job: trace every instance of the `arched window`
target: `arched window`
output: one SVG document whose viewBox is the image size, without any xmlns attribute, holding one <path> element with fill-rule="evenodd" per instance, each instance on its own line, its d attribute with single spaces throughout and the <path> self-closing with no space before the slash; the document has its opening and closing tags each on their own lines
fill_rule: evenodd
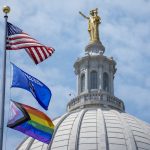
<svg viewBox="0 0 150 150">
<path fill-rule="evenodd" d="M 109 89 L 109 77 L 107 73 L 105 73 L 107 72 L 103 73 L 103 90 L 107 91 L 108 93 Z"/>
<path fill-rule="evenodd" d="M 97 77 L 97 72 L 96 71 L 92 71 L 90 74 L 90 89 L 97 89 L 98 82 Z"/>
<path fill-rule="evenodd" d="M 82 93 L 85 89 L 85 74 L 82 74 L 81 77 L 81 91 Z"/>
</svg>

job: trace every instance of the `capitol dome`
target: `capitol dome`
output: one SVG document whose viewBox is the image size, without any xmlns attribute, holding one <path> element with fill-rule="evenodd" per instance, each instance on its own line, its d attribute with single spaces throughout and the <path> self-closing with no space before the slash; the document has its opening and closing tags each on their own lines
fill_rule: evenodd
<svg viewBox="0 0 150 150">
<path fill-rule="evenodd" d="M 150 126 L 144 122 L 126 113 L 115 110 L 108 108 L 86 108 L 88 109 L 83 109 L 76 111 L 70 112 L 65 114 L 61 117 L 55 120 L 56 127 L 53 139 L 51 145 L 44 144 L 38 141 L 31 138 L 27 138 L 18 148 L 20 150 L 34 149 L 41 150 L 150 150 Z"/>
<path fill-rule="evenodd" d="M 112 57 L 108 58 L 104 54 L 105 49 L 100 40 L 98 32 L 98 27 L 100 23 L 100 18 L 97 14 L 97 9 L 94 9 L 92 15 L 90 19 L 93 17 L 97 17 L 96 24 L 95 24 L 89 20 L 89 27 L 91 27 L 91 30 L 89 30 L 90 36 L 90 43 L 86 46 L 85 51 L 85 55 L 82 57 L 77 59 L 74 65 L 75 71 L 77 78 L 77 96 L 70 101 L 67 106 L 67 113 L 62 116 L 57 118 L 53 121 L 55 125 L 55 128 L 51 143 L 48 145 L 38 141 L 30 137 L 28 137 L 18 146 L 17 150 L 59 150 L 150 150 L 150 124 L 140 120 L 133 116 L 126 113 L 124 104 L 122 100 L 114 96 L 114 79 L 116 71 L 116 62 Z"/>
</svg>

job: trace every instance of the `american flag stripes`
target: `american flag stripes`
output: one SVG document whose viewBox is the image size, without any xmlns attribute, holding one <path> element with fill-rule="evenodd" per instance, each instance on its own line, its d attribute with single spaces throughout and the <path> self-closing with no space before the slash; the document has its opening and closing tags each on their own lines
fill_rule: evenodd
<svg viewBox="0 0 150 150">
<path fill-rule="evenodd" d="M 29 34 L 24 33 L 21 29 L 15 26 L 8 22 L 7 23 L 7 34 L 8 32 L 6 47 L 7 50 L 14 50 L 25 49 L 26 51 L 36 64 L 37 64 L 43 61 L 49 57 L 50 56 L 51 56 L 54 51 L 54 49 L 50 47 L 45 46 L 41 44 L 36 40 L 28 35 Z"/>
</svg>

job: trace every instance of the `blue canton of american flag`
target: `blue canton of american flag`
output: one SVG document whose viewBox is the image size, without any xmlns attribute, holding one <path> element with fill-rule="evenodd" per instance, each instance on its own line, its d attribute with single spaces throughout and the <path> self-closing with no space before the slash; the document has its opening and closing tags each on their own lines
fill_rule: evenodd
<svg viewBox="0 0 150 150">
<path fill-rule="evenodd" d="M 43 61 L 49 57 L 50 56 L 51 56 L 54 51 L 54 49 L 50 47 L 45 46 L 41 44 L 36 40 L 28 35 L 29 34 L 24 33 L 21 29 L 15 26 L 8 22 L 7 23 L 7 34 L 8 34 L 7 38 L 6 49 L 9 50 L 14 50 L 25 49 L 26 51 L 36 64 L 37 64 Z"/>
</svg>

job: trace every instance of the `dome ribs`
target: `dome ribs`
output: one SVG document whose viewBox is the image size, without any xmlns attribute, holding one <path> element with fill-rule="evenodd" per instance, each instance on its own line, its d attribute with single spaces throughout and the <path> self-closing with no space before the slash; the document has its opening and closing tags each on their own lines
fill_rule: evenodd
<svg viewBox="0 0 150 150">
<path fill-rule="evenodd" d="M 95 109 L 88 109 L 84 115 L 82 121 L 82 123 L 80 127 L 80 134 L 78 140 L 79 138 L 78 149 L 76 150 L 84 150 L 82 149 L 91 150 L 97 150 L 98 148 L 97 137 L 98 139 L 97 134 L 97 110 Z"/>
<path fill-rule="evenodd" d="M 98 131 L 97 129 L 97 134 L 98 140 L 101 142 L 98 142 L 98 150 L 109 150 L 109 147 L 107 134 L 106 123 L 105 122 L 103 113 L 101 109 L 97 109 L 97 127 Z"/>
<path fill-rule="evenodd" d="M 106 126 L 107 139 L 108 139 L 109 150 L 116 150 L 120 149 L 123 150 L 127 150 L 126 142 L 124 137 L 123 128 L 122 124 L 121 124 L 120 120 L 116 114 L 111 110 L 103 110 L 103 113 Z"/>
<path fill-rule="evenodd" d="M 71 113 L 68 113 L 64 115 L 58 123 L 55 128 L 51 142 L 49 145 L 48 150 L 51 150 L 51 147 L 56 133 L 58 129 L 61 124 Z"/>
<path fill-rule="evenodd" d="M 130 150 L 137 150 L 137 145 L 131 130 L 125 119 L 122 119 L 124 118 L 120 115 L 124 113 L 120 113 L 117 111 L 112 110 L 113 113 L 116 114 L 121 123 L 123 127 L 124 139 L 125 137 L 127 148 Z"/>
<path fill-rule="evenodd" d="M 149 134 L 150 132 L 144 122 L 140 120 L 135 117 L 128 114 L 123 113 L 122 116 L 123 114 L 124 120 L 128 123 L 128 127 L 129 126 L 133 136 L 136 143 L 137 149 L 142 149 L 149 150 L 150 148 L 150 136 Z"/>
<path fill-rule="evenodd" d="M 76 137 L 75 144 L 75 150 L 79 150 L 79 139 L 81 126 L 82 121 L 84 116 L 87 111 L 88 110 L 84 110 L 80 118 L 78 125 Z"/>
</svg>

